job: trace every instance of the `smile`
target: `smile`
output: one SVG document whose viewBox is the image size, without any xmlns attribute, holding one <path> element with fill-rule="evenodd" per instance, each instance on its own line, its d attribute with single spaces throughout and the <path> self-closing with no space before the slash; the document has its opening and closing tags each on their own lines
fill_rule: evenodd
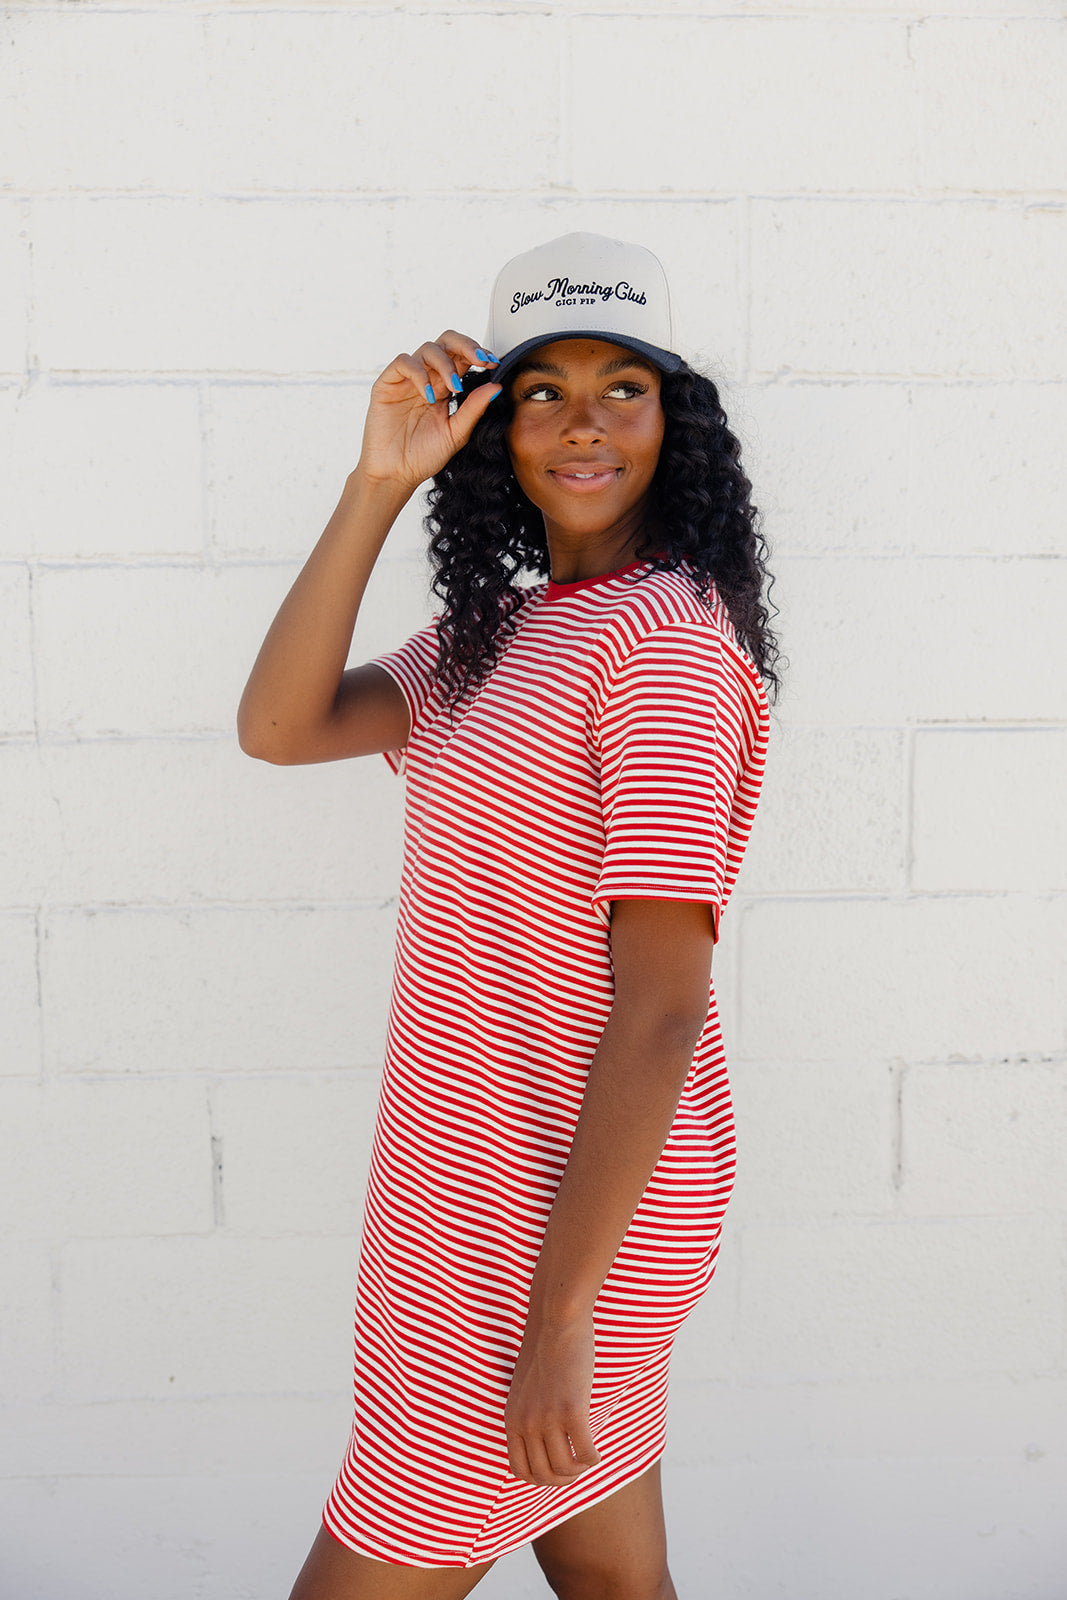
<svg viewBox="0 0 1067 1600">
<path fill-rule="evenodd" d="M 573 492 L 583 493 L 597 490 L 616 480 L 621 469 L 611 468 L 587 472 L 554 470 L 550 473 L 556 481 L 567 487 Z"/>
</svg>

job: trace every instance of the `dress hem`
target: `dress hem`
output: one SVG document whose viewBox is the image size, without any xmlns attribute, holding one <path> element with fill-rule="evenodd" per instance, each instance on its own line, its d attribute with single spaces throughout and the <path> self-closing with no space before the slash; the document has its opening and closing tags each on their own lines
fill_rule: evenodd
<svg viewBox="0 0 1067 1600">
<path fill-rule="evenodd" d="M 543 1520 L 530 1531 L 510 1542 L 506 1537 L 497 1548 L 490 1547 L 475 1557 L 472 1551 L 467 1559 L 418 1560 L 383 1554 L 342 1537 L 327 1519 L 325 1507 L 321 1520 L 328 1533 L 340 1544 L 358 1554 L 385 1564 L 407 1566 L 427 1570 L 468 1570 L 516 1552 L 559 1525 L 600 1503 L 650 1469 L 663 1455 L 665 1441 L 662 1437 L 650 1454 L 620 1478 L 614 1480 L 577 1506 L 571 1505 L 557 1515 L 547 1508 Z"/>
</svg>

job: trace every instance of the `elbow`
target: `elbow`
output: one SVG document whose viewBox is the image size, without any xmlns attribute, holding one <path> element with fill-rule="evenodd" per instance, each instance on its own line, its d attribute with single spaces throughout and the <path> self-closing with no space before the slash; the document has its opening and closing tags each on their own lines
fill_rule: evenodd
<svg viewBox="0 0 1067 1600">
<path fill-rule="evenodd" d="M 238 745 L 242 752 L 252 758 L 279 765 L 288 764 L 277 742 L 264 734 L 264 730 L 251 725 L 239 715 L 237 721 L 237 733 Z"/>
<path fill-rule="evenodd" d="M 648 1056 L 667 1061 L 691 1061 L 707 1019 L 707 1005 L 702 1009 L 687 1006 L 666 1006 L 654 1003 L 628 1005 L 617 1000 L 613 1011 L 632 1037 L 639 1038 L 642 1049 Z"/>
</svg>

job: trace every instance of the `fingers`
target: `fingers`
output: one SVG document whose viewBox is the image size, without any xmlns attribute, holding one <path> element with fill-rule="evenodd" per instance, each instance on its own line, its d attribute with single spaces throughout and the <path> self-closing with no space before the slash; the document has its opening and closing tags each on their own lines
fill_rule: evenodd
<svg viewBox="0 0 1067 1600">
<path fill-rule="evenodd" d="M 587 1427 L 583 1430 L 576 1422 L 574 1431 L 587 1437 L 589 1445 L 585 1448 L 573 1442 L 568 1432 L 561 1427 L 548 1429 L 539 1434 L 519 1435 L 515 1437 L 512 1450 L 514 1475 L 536 1484 L 557 1486 L 571 1482 L 598 1462 L 600 1458 Z"/>
<path fill-rule="evenodd" d="M 425 404 L 434 404 L 446 398 L 457 397 L 462 393 L 462 377 L 474 366 L 489 368 L 496 364 L 495 359 L 472 339 L 454 330 L 445 330 L 437 341 L 426 341 L 413 353 L 404 353 L 398 356 L 383 376 L 391 385 L 400 380 L 404 385 L 404 394 L 397 393 L 396 397 L 410 399 L 413 391 Z"/>
<path fill-rule="evenodd" d="M 451 435 L 457 450 L 466 444 L 478 422 L 502 391 L 501 387 L 493 384 L 485 384 L 473 390 L 463 401 L 449 420 Z"/>
</svg>

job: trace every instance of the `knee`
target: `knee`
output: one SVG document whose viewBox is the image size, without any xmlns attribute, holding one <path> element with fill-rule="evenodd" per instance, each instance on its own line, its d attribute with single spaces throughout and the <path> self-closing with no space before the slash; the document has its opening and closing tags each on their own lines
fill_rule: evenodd
<svg viewBox="0 0 1067 1600">
<path fill-rule="evenodd" d="M 538 1557 L 548 1583 L 558 1600 L 677 1600 L 677 1595 L 666 1566 L 658 1563 L 654 1568 L 636 1569 L 632 1562 L 624 1566 L 608 1563 L 576 1566 Z"/>
</svg>

